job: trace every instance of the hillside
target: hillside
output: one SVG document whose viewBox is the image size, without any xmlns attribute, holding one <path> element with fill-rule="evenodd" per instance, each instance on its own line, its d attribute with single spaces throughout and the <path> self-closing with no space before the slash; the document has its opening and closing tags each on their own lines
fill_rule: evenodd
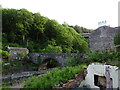
<svg viewBox="0 0 120 90">
<path fill-rule="evenodd" d="M 16 9 L 2 9 L 2 30 L 2 42 L 3 50 L 6 50 L 7 46 L 18 47 L 27 47 L 30 51 L 31 52 L 50 52 L 59 53 L 57 52 L 64 53 L 73 53 L 82 52 L 86 53 L 88 49 L 88 44 L 86 39 L 79 34 L 80 30 L 81 29 L 82 31 L 80 32 L 90 32 L 90 30 L 85 28 L 82 28 L 82 30 L 79 26 L 70 27 L 69 25 L 65 24 L 59 24 L 56 20 L 52 20 L 46 17 L 42 16 L 38 13 L 34 13 L 27 11 L 29 10 L 23 9 L 18 10 Z"/>
</svg>

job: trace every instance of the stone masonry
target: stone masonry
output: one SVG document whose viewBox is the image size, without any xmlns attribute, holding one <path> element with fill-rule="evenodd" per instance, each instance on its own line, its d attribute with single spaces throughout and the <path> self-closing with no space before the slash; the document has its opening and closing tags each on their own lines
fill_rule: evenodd
<svg viewBox="0 0 120 90">
<path fill-rule="evenodd" d="M 115 50 L 114 45 L 115 47 L 114 42 L 114 38 L 116 34 L 118 34 L 119 31 L 120 33 L 120 28 L 119 27 L 111 28 L 113 27 L 103 26 L 101 27 L 100 27 L 92 32 L 89 36 L 89 47 L 91 51 L 103 51 L 108 50 L 106 51 L 111 51 Z"/>
<path fill-rule="evenodd" d="M 60 63 L 63 67 L 66 63 L 66 61 L 65 60 L 69 57 L 74 56 L 78 56 L 78 59 L 79 57 L 81 61 L 85 56 L 84 54 L 79 54 L 79 55 L 76 53 L 29 53 L 29 56 L 30 60 L 31 60 L 35 63 L 37 64 L 38 62 L 38 57 L 40 57 L 41 61 L 40 62 L 42 63 L 47 59 L 51 58 L 57 60 L 59 64 Z"/>
</svg>

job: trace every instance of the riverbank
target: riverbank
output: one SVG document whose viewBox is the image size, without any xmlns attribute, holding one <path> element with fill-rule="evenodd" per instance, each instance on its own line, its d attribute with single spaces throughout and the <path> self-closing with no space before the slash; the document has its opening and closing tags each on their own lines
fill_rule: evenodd
<svg viewBox="0 0 120 90">
<path fill-rule="evenodd" d="M 30 77 L 35 76 L 39 76 L 39 77 L 48 72 L 52 71 L 54 68 L 51 68 L 49 69 L 37 71 L 26 71 L 24 72 L 11 74 L 2 76 L 2 86 L 10 86 L 12 88 L 22 88 L 23 85 L 22 84 Z"/>
</svg>

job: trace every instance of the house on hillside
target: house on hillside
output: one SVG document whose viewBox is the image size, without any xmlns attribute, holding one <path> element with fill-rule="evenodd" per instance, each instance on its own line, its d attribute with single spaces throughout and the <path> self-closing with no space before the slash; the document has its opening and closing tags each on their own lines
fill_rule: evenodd
<svg viewBox="0 0 120 90">
<path fill-rule="evenodd" d="M 9 58 L 11 60 L 16 60 L 14 59 L 20 60 L 26 56 L 28 56 L 26 55 L 30 52 L 29 51 L 27 48 L 23 48 L 13 47 L 8 47 L 8 51 L 10 55 Z"/>
<path fill-rule="evenodd" d="M 108 50 L 106 51 L 111 51 L 115 50 L 114 39 L 115 36 L 119 33 L 120 33 L 120 27 L 116 27 L 114 28 L 107 26 L 103 26 L 101 27 L 100 27 L 92 32 L 89 36 L 89 47 L 91 51 L 103 51 Z"/>
</svg>

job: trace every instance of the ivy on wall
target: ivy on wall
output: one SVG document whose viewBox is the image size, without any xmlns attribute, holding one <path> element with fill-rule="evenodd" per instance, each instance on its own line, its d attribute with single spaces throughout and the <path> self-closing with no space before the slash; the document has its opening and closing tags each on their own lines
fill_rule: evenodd
<svg viewBox="0 0 120 90">
<path fill-rule="evenodd" d="M 120 51 L 120 33 L 118 33 L 114 38 L 114 42 L 116 49 L 116 51 Z"/>
</svg>

